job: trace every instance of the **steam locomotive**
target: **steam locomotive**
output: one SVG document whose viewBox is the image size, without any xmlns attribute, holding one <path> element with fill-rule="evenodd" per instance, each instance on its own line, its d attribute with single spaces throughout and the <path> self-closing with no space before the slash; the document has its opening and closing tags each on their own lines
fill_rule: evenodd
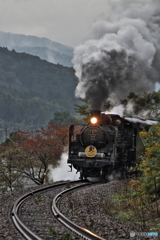
<svg viewBox="0 0 160 240">
<path fill-rule="evenodd" d="M 155 122 L 139 118 L 131 118 L 123 117 L 123 118 L 116 114 L 106 114 L 99 111 L 91 111 L 90 123 L 87 125 L 71 125 L 69 131 L 69 148 L 68 163 L 72 170 L 72 166 L 80 173 L 80 180 L 86 179 L 89 177 L 98 177 L 104 181 L 108 181 L 110 177 L 115 178 L 115 176 L 121 177 L 125 175 L 131 171 L 130 169 L 134 168 L 137 162 L 139 162 L 144 149 L 143 143 L 139 133 L 143 129 L 148 129 Z"/>
</svg>

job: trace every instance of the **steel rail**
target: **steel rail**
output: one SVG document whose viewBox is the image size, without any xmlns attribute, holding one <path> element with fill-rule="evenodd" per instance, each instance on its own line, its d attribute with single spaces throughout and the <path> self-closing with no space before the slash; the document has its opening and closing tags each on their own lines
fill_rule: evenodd
<svg viewBox="0 0 160 240">
<path fill-rule="evenodd" d="M 21 220 L 18 215 L 20 207 L 23 203 L 23 202 L 28 200 L 28 198 L 33 197 L 34 194 L 51 189 L 52 188 L 53 188 L 65 185 L 68 182 L 64 182 L 62 183 L 54 184 L 47 186 L 44 187 L 40 189 L 35 190 L 26 194 L 25 194 L 19 198 L 17 200 L 13 206 L 11 212 L 11 218 L 13 222 L 13 223 L 20 233 L 28 240 L 42 240 L 42 238 L 41 238 L 31 231 Z M 72 181 L 69 183 L 76 183 L 80 182 L 79 180 L 77 181 Z"/>
<path fill-rule="evenodd" d="M 79 226 L 71 221 L 60 212 L 57 206 L 58 202 L 60 202 L 60 201 L 64 195 L 66 195 L 70 192 L 76 189 L 89 185 L 91 183 L 87 183 L 87 184 L 74 187 L 73 187 L 69 189 L 65 190 L 62 192 L 56 195 L 57 196 L 53 199 L 52 206 L 52 211 L 54 215 L 57 219 L 59 221 L 69 229 L 73 232 L 75 233 L 82 238 L 86 240 L 105 240 L 105 239 L 95 234 L 89 230 L 85 228 L 83 228 Z"/>
</svg>

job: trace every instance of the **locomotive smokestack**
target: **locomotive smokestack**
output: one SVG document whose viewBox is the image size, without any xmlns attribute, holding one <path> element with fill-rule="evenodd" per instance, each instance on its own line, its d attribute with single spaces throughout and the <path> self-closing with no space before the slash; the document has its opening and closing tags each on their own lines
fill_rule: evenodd
<svg viewBox="0 0 160 240">
<path fill-rule="evenodd" d="M 101 110 L 100 112 L 100 110 L 91 110 L 90 112 L 90 116 L 93 117 L 93 116 L 96 117 L 100 117 Z"/>
</svg>

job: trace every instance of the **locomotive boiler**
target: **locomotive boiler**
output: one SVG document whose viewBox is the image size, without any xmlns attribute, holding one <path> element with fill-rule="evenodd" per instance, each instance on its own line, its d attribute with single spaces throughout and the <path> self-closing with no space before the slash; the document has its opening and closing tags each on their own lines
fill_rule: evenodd
<svg viewBox="0 0 160 240">
<path fill-rule="evenodd" d="M 71 125 L 69 131 L 69 148 L 68 163 L 72 170 L 73 166 L 80 174 L 80 179 L 82 180 L 88 177 L 99 177 L 107 182 L 112 175 L 113 179 L 116 176 L 122 177 L 122 175 L 126 175 L 132 167 L 135 167 L 136 163 L 140 161 L 140 157 L 144 150 L 143 142 L 140 137 L 139 132 L 144 128 L 148 129 L 151 123 L 143 119 L 139 118 L 135 120 L 135 118 L 129 118 L 121 117 L 116 114 L 106 114 L 99 111 L 92 111 L 91 113 L 90 122 L 86 125 Z"/>
</svg>

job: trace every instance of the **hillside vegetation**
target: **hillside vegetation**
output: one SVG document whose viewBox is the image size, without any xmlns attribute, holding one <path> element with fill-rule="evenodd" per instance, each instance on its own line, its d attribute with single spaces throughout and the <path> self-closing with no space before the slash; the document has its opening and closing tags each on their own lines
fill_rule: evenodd
<svg viewBox="0 0 160 240">
<path fill-rule="evenodd" d="M 15 50 L 10 51 L 6 48 L 0 48 L 0 119 L 0 123 L 6 123 L 13 122 L 11 123 L 36 124 L 42 124 L 48 122 L 51 118 L 53 120 L 54 112 L 59 111 L 68 111 L 72 113 L 74 112 L 74 103 L 78 103 L 78 101 L 74 96 L 75 88 L 77 84 L 73 69 L 59 65 L 60 64 L 56 65 L 40 59 L 39 57 L 35 57 L 25 53 L 18 53 L 14 51 Z"/>
</svg>

